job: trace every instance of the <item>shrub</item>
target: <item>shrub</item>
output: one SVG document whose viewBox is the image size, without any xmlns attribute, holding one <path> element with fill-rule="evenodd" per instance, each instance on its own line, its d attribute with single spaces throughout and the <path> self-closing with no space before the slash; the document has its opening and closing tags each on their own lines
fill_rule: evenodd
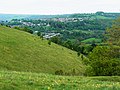
<svg viewBox="0 0 120 90">
<path fill-rule="evenodd" d="M 51 41 L 49 39 L 48 44 L 49 45 L 51 45 Z"/>
<path fill-rule="evenodd" d="M 63 71 L 62 70 L 58 70 L 54 72 L 56 73 L 54 74 L 59 75 L 63 75 Z"/>
<path fill-rule="evenodd" d="M 86 65 L 86 69 L 84 75 L 87 76 L 94 76 L 95 74 L 94 70 L 93 69 L 89 64 L 87 67 Z"/>
<path fill-rule="evenodd" d="M 80 52 L 77 52 L 77 56 L 79 57 L 80 56 Z"/>
</svg>

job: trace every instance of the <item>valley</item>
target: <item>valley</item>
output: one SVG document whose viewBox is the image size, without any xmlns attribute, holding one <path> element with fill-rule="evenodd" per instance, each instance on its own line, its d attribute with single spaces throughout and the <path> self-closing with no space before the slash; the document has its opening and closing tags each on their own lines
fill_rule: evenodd
<svg viewBox="0 0 120 90">
<path fill-rule="evenodd" d="M 0 15 L 0 73 L 0 90 L 119 90 L 120 88 L 120 22 L 119 13 L 113 13 L 98 12 L 94 13 L 75 14 L 53 15 L 11 15 Z"/>
</svg>

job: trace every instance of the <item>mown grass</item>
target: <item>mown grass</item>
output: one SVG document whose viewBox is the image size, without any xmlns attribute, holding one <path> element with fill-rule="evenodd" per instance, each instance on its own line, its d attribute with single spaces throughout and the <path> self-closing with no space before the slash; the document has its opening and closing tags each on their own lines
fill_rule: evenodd
<svg viewBox="0 0 120 90">
<path fill-rule="evenodd" d="M 81 41 L 85 43 L 90 43 L 94 42 L 99 43 L 101 42 L 101 39 L 94 38 L 91 38 Z"/>
<path fill-rule="evenodd" d="M 81 62 L 81 58 L 77 56 L 77 53 L 61 46 L 51 43 L 51 45 L 49 45 L 47 40 L 43 40 L 38 37 L 22 31 L 20 31 L 10 28 L 4 26 L 0 26 L 0 70 L 6 70 L 17 71 L 34 72 L 38 72 L 54 74 L 56 70 L 63 70 L 63 72 L 69 72 L 74 69 L 77 70 L 75 71 L 80 73 L 78 74 L 83 74 L 84 70 L 85 69 L 83 64 Z"/>
<path fill-rule="evenodd" d="M 47 74 L 28 73 L 22 72 L 18 72 L 0 71 L 0 90 L 120 90 L 120 78 L 119 76 L 115 76 L 109 77 L 111 76 L 105 77 L 106 76 L 96 77 L 90 77 L 74 76 L 75 77 L 69 76 L 58 76 Z"/>
<path fill-rule="evenodd" d="M 99 19 L 111 19 L 111 18 L 103 16 L 98 15 L 94 16 Z M 94 17 L 93 16 L 93 18 L 94 18 Z"/>
</svg>

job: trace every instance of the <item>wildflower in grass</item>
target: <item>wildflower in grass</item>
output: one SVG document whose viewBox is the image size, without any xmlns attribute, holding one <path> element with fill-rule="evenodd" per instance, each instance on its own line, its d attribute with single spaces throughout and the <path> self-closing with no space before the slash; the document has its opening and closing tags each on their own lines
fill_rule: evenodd
<svg viewBox="0 0 120 90">
<path fill-rule="evenodd" d="M 58 86 L 58 82 L 56 81 L 55 82 Z"/>
<path fill-rule="evenodd" d="M 61 81 L 62 80 L 58 80 L 59 84 Z"/>
<path fill-rule="evenodd" d="M 54 86 L 54 84 L 51 85 Z"/>
<path fill-rule="evenodd" d="M 91 86 L 96 86 L 94 84 Z"/>
<path fill-rule="evenodd" d="M 120 86 L 120 82 L 118 82 L 115 84 Z"/>
<path fill-rule="evenodd" d="M 109 87 L 113 87 L 113 85 L 106 85 Z"/>
<path fill-rule="evenodd" d="M 46 88 L 49 90 L 50 90 L 50 87 Z"/>
</svg>

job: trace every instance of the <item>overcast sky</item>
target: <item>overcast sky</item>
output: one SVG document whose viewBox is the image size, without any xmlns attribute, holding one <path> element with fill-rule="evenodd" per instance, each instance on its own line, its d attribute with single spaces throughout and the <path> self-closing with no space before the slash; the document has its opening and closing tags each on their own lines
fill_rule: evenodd
<svg viewBox="0 0 120 90">
<path fill-rule="evenodd" d="M 18 14 L 62 14 L 79 13 L 95 13 L 96 11 L 113 12 L 120 12 L 120 0 L 0 0 L 0 13 Z"/>
</svg>

